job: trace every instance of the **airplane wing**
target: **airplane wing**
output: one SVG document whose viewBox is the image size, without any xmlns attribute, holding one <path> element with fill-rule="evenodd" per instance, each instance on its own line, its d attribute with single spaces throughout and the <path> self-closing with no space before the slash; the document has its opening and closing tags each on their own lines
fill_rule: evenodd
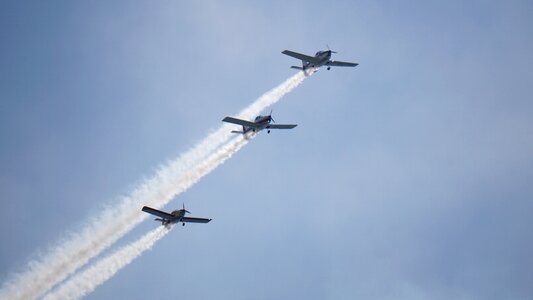
<svg viewBox="0 0 533 300">
<path fill-rule="evenodd" d="M 211 221 L 211 219 L 204 218 L 188 217 L 184 217 L 180 220 L 183 222 L 194 223 L 207 223 Z"/>
<path fill-rule="evenodd" d="M 144 206 L 142 209 L 142 211 L 149 213 L 153 215 L 161 217 L 161 218 L 170 220 L 175 219 L 175 216 L 174 216 L 170 214 L 150 207 Z"/>
<path fill-rule="evenodd" d="M 295 52 L 287 50 L 283 50 L 282 53 L 289 56 L 299 59 L 303 61 L 314 63 L 318 63 L 318 59 L 312 56 L 310 56 Z"/>
<path fill-rule="evenodd" d="M 245 120 L 235 118 L 226 116 L 222 121 L 235 124 L 244 126 L 248 127 L 257 128 L 258 126 L 258 124 Z"/>
<path fill-rule="evenodd" d="M 330 62 L 326 64 L 329 66 L 335 66 L 350 67 L 354 67 L 358 65 L 358 63 L 345 62 L 341 61 L 330 61 Z"/>
<path fill-rule="evenodd" d="M 267 128 L 272 129 L 291 129 L 297 126 L 297 124 L 272 124 Z"/>
</svg>

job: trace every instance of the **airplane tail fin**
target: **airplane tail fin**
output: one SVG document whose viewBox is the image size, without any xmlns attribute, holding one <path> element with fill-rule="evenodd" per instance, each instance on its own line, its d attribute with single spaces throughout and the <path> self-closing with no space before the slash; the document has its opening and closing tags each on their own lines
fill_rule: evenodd
<svg viewBox="0 0 533 300">
<path fill-rule="evenodd" d="M 291 66 L 291 68 L 300 70 L 305 71 L 306 69 L 306 63 L 303 59 L 302 61 L 302 65 L 301 67 L 297 66 Z"/>
<path fill-rule="evenodd" d="M 244 134 L 246 132 L 247 128 L 243 125 L 242 127 L 242 131 L 238 131 L 234 130 L 230 132 L 232 133 Z"/>
<path fill-rule="evenodd" d="M 236 130 L 232 130 L 231 133 L 237 133 L 244 134 L 246 131 L 246 126 L 245 128 L 243 124 L 242 129 L 242 131 Z"/>
</svg>

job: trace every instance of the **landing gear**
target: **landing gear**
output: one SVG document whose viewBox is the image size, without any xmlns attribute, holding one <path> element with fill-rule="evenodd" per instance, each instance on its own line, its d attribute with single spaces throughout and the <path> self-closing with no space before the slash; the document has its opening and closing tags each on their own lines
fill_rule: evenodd
<svg viewBox="0 0 533 300">
<path fill-rule="evenodd" d="M 270 130 L 267 130 L 268 135 L 270 132 Z"/>
<path fill-rule="evenodd" d="M 185 223 L 182 223 L 182 226 L 185 226 Z"/>
<path fill-rule="evenodd" d="M 330 70 L 331 67 L 329 66 L 328 65 L 327 70 Z"/>
</svg>

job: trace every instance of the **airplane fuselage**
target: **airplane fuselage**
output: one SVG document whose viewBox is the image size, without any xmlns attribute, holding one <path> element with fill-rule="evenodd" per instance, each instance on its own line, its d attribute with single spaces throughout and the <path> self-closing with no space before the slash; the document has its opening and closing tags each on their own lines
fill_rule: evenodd
<svg viewBox="0 0 533 300">
<path fill-rule="evenodd" d="M 243 126 L 243 133 L 247 133 L 251 131 L 256 132 L 258 132 L 266 128 L 268 129 L 270 125 L 271 120 L 272 120 L 271 116 L 263 116 L 259 115 L 254 119 L 254 123 L 259 125 L 257 126 L 259 127 L 255 128 L 251 127 Z"/>
<path fill-rule="evenodd" d="M 315 55 L 315 59 L 316 57 L 318 61 L 314 63 L 308 62 L 304 62 L 303 64 L 303 68 L 304 70 L 310 68 L 317 68 L 328 64 L 330 61 L 332 51 L 330 50 L 326 50 L 322 51 L 318 51 Z"/>
<path fill-rule="evenodd" d="M 177 209 L 179 210 L 175 210 L 170 213 L 174 216 L 179 217 L 180 217 L 180 218 L 185 216 L 186 210 L 184 209 Z"/>
<path fill-rule="evenodd" d="M 167 225 L 181 222 L 187 211 L 184 209 L 179 209 L 171 212 L 171 215 L 175 216 L 177 218 L 173 219 L 165 219 L 159 218 L 155 220 L 160 221 L 162 222 L 162 225 Z"/>
</svg>

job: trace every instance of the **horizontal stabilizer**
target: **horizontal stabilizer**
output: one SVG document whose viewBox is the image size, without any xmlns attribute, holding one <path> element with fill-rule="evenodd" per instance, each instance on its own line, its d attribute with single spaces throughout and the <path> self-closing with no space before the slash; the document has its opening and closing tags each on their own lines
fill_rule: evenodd
<svg viewBox="0 0 533 300">
<path fill-rule="evenodd" d="M 233 133 L 242 134 L 245 132 L 241 131 L 238 131 L 234 130 L 230 132 Z"/>
<path fill-rule="evenodd" d="M 301 70 L 305 70 L 301 67 L 297 66 L 291 66 L 290 68 Z"/>
</svg>

